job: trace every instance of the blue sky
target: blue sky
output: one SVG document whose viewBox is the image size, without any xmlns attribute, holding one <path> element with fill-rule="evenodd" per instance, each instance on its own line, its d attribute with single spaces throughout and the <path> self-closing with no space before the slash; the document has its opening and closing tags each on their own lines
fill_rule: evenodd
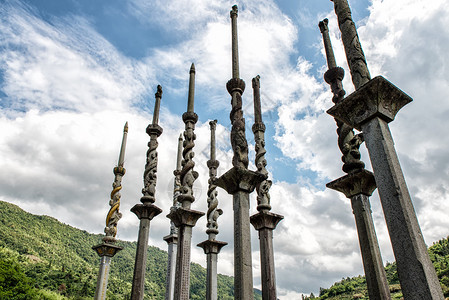
<svg viewBox="0 0 449 300">
<path fill-rule="evenodd" d="M 175 164 L 177 138 L 184 128 L 181 117 L 186 108 L 190 63 L 196 64 L 195 110 L 200 117 L 196 126 L 195 167 L 200 176 L 196 183 L 197 198 L 192 207 L 205 212 L 208 171 L 205 163 L 209 158 L 209 120 L 218 119 L 217 142 L 220 175 L 229 169 L 232 155 L 229 140 L 230 97 L 224 86 L 231 76 L 230 24 L 229 11 L 234 2 L 225 0 L 121 1 L 12 1 L 2 0 L 0 10 L 0 155 L 0 199 L 14 203 L 33 213 L 51 215 L 68 224 L 96 233 L 103 231 L 113 177 L 112 170 L 117 160 L 123 125 L 128 120 L 130 128 L 123 183 L 121 211 L 123 215 L 118 227 L 118 238 L 136 240 L 139 220 L 128 210 L 139 201 L 148 137 L 144 130 L 152 118 L 156 85 L 161 84 L 163 88 L 160 122 L 165 131 L 159 139 L 159 166 L 156 204 L 165 211 L 151 222 L 150 243 L 165 250 L 166 246 L 162 238 L 169 232 L 169 220 L 164 217 L 171 205 L 172 174 Z M 337 63 L 347 71 L 344 84 L 347 94 L 353 91 L 331 1 L 239 0 L 239 31 L 240 73 L 247 87 L 243 95 L 247 139 L 250 145 L 250 161 L 254 159 L 252 127 L 253 119 L 251 79 L 260 74 L 263 118 L 266 125 L 267 167 L 274 182 L 271 192 L 273 212 L 286 216 L 275 232 L 276 268 L 280 299 L 300 299 L 300 293 L 315 293 L 342 278 L 363 273 L 354 221 L 349 201 L 336 192 L 325 189 L 325 183 L 343 175 L 333 119 L 324 112 L 332 106 L 329 86 L 322 80 L 326 67 L 318 21 L 328 18 Z M 448 235 L 449 194 L 446 177 L 449 171 L 447 101 L 449 59 L 445 53 L 449 46 L 448 9 L 443 0 L 433 1 L 431 5 L 426 0 L 351 0 L 350 4 L 372 76 L 383 75 L 415 99 L 400 111 L 391 128 L 425 239 L 428 244 Z M 384 262 L 394 260 L 377 193 L 370 199 Z M 233 275 L 232 229 L 221 225 L 219 238 L 229 243 L 220 253 L 219 272 Z M 223 190 L 219 190 L 219 201 L 224 213 L 218 221 L 219 225 L 232 222 L 232 202 Z M 257 232 L 252 231 L 254 286 L 260 286 L 260 271 Z M 193 245 L 206 239 L 204 219 L 194 228 Z M 205 258 L 201 249 L 193 247 L 192 259 L 205 267 Z M 362 158 L 370 169 L 368 152 L 362 147 Z M 255 212 L 256 200 L 251 198 L 251 215 Z"/>
</svg>

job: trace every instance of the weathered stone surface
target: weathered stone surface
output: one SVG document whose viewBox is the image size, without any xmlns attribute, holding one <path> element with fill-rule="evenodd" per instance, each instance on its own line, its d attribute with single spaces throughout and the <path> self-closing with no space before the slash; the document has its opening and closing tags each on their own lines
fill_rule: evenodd
<svg viewBox="0 0 449 300">
<path fill-rule="evenodd" d="M 196 224 L 197 220 L 201 217 L 205 215 L 205 213 L 199 211 L 188 209 L 182 208 L 184 207 L 180 207 L 176 209 L 171 211 L 166 217 L 170 218 L 177 227 L 184 226 L 189 226 L 194 227 Z"/>
<path fill-rule="evenodd" d="M 242 168 L 233 167 L 215 181 L 215 184 L 220 187 L 227 191 L 229 194 L 233 194 L 238 191 L 245 191 L 249 193 L 253 191 L 258 183 L 263 181 L 266 177 L 266 176 L 250 170 Z"/>
<path fill-rule="evenodd" d="M 205 240 L 197 245 L 197 246 L 202 248 L 203 249 L 205 254 L 209 254 L 212 253 L 217 254 L 220 252 L 221 248 L 227 245 L 229 243 L 215 240 Z"/>
<path fill-rule="evenodd" d="M 92 247 L 92 249 L 96 251 L 96 252 L 100 257 L 107 256 L 112 257 L 118 252 L 124 248 L 121 247 L 113 244 L 107 243 L 103 243 Z"/>
<path fill-rule="evenodd" d="M 386 119 L 379 117 L 375 117 L 361 124 L 372 165 L 392 245 L 397 264 L 398 274 L 403 294 L 405 299 L 444 299 L 440 284 L 434 268 L 427 251 L 413 206 L 394 146 L 393 140 Z M 396 112 L 400 108 L 395 107 Z"/>
<path fill-rule="evenodd" d="M 260 211 L 256 214 L 250 217 L 250 222 L 258 232 L 259 236 L 260 248 L 261 275 L 262 291 L 262 299 L 264 300 L 277 299 L 274 258 L 273 241 L 273 231 L 277 225 L 284 217 L 280 215 L 272 213 L 268 211 Z"/>
<path fill-rule="evenodd" d="M 375 178 L 372 172 L 368 171 L 364 169 L 360 169 L 338 179 L 326 184 L 326 187 L 336 190 L 343 193 L 348 198 L 361 194 L 368 196 L 371 196 L 376 188 Z"/>
<path fill-rule="evenodd" d="M 389 288 L 377 238 L 372 217 L 369 199 L 368 195 L 361 193 L 357 193 L 359 194 L 351 196 L 351 203 L 355 219 L 365 274 L 368 289 L 369 299 L 372 300 L 386 300 L 391 299 Z M 352 179 L 357 180 L 357 178 Z"/>
<path fill-rule="evenodd" d="M 378 117 L 386 121 L 387 123 L 392 121 L 399 110 L 404 106 L 412 101 L 412 98 L 383 77 L 377 76 L 348 96 L 343 100 L 327 111 L 330 115 L 354 128 L 361 130 L 363 123 L 368 121 L 373 118 Z"/>
<path fill-rule="evenodd" d="M 173 300 L 174 298 L 175 277 L 176 267 L 177 246 L 178 238 L 177 234 L 172 234 L 165 237 L 164 236 L 164 240 L 168 243 L 168 262 L 166 280 L 166 287 L 165 300 Z"/>
<path fill-rule="evenodd" d="M 124 248 L 110 243 L 103 243 L 92 247 L 101 258 L 98 276 L 97 281 L 96 292 L 94 298 L 96 300 L 106 300 L 106 295 L 107 289 L 111 258 L 118 252 Z"/>
</svg>

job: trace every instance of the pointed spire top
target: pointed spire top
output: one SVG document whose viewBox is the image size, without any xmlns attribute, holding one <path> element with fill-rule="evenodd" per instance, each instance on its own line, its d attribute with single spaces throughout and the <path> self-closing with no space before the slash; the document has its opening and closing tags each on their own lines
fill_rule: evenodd
<svg viewBox="0 0 449 300">
<path fill-rule="evenodd" d="M 195 67 L 194 63 L 191 64 L 190 73 L 195 73 Z"/>
<path fill-rule="evenodd" d="M 126 121 L 124 128 L 124 132 L 128 133 L 128 121 Z"/>
<path fill-rule="evenodd" d="M 183 139 L 182 132 L 179 136 L 178 140 L 182 141 Z"/>
</svg>

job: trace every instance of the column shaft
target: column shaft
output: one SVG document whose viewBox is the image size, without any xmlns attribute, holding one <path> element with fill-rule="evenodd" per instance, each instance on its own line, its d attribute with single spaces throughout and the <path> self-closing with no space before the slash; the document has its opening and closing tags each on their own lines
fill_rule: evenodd
<svg viewBox="0 0 449 300">
<path fill-rule="evenodd" d="M 361 125 L 370 157 L 390 237 L 397 264 L 398 275 L 400 280 L 403 294 L 405 299 L 444 299 L 436 273 L 428 254 L 406 184 L 395 149 L 394 144 L 387 122 L 375 116 L 374 118 Z"/>
<path fill-rule="evenodd" d="M 251 246 L 250 226 L 249 209 L 249 192 L 237 191 L 233 196 L 234 224 L 234 265 L 235 287 L 235 300 L 242 300 L 253 299 L 253 280 L 252 269 Z"/>
<path fill-rule="evenodd" d="M 351 197 L 351 204 L 355 218 L 361 252 L 368 290 L 370 300 L 382 300 L 391 299 L 390 293 L 385 271 L 383 264 L 375 230 L 370 207 L 369 197 L 363 194 L 359 194 Z"/>
<path fill-rule="evenodd" d="M 100 262 L 99 274 L 98 274 L 96 291 L 94 299 L 97 300 L 105 300 L 106 298 L 106 294 L 108 281 L 110 266 L 111 257 L 107 256 L 102 256 Z"/>
<path fill-rule="evenodd" d="M 264 228 L 259 230 L 260 249 L 261 253 L 260 255 L 261 259 L 261 269 L 262 291 L 262 300 L 268 300 L 277 299 L 276 290 L 275 268 L 274 264 L 273 247 L 273 230 L 268 228 Z"/>
<path fill-rule="evenodd" d="M 207 256 L 207 272 L 206 293 L 206 300 L 217 300 L 218 296 L 217 289 L 217 253 L 208 253 Z"/>
<path fill-rule="evenodd" d="M 177 254 L 176 272 L 175 283 L 175 289 L 174 300 L 189 300 L 190 282 L 190 266 L 191 246 L 192 228 L 191 226 L 181 225 L 179 228 L 179 236 Z"/>
<path fill-rule="evenodd" d="M 165 300 L 173 300 L 174 298 L 175 277 L 176 265 L 177 247 L 177 243 L 175 242 L 170 242 L 168 245 L 168 265 L 167 270 L 166 285 L 166 289 Z"/>
<path fill-rule="evenodd" d="M 144 290 L 145 276 L 147 256 L 148 244 L 149 233 L 150 227 L 150 220 L 146 218 L 142 218 L 140 221 L 139 231 L 137 245 L 135 264 L 134 270 L 132 290 L 131 297 L 132 300 L 142 300 L 144 296 Z"/>
</svg>

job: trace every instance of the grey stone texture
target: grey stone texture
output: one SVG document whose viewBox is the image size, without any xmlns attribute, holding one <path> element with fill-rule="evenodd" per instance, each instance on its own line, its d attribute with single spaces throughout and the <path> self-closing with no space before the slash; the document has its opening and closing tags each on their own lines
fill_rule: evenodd
<svg viewBox="0 0 449 300">
<path fill-rule="evenodd" d="M 106 300 L 106 295 L 109 275 L 110 265 L 111 258 L 118 252 L 124 248 L 110 243 L 102 243 L 91 248 L 101 257 L 98 276 L 97 281 L 96 290 L 94 298 L 96 300 Z"/>
<path fill-rule="evenodd" d="M 364 135 L 375 177 L 397 265 L 398 274 L 403 294 L 405 299 L 444 299 L 440 285 L 434 268 L 430 260 L 406 184 L 394 146 L 393 140 L 387 123 L 392 121 L 400 108 L 409 103 L 412 99 L 399 89 L 385 79 L 379 76 L 371 80 L 355 92 L 329 110 L 330 114 L 353 127 L 361 129 Z"/>
<path fill-rule="evenodd" d="M 377 238 L 372 217 L 369 198 L 376 187 L 374 176 L 372 173 L 364 169 L 361 169 L 344 176 L 326 185 L 327 187 L 344 193 L 346 197 L 350 198 L 356 224 L 358 236 L 366 279 L 369 296 L 370 300 L 377 299 L 382 300 L 391 299 L 389 288 Z"/>
</svg>

